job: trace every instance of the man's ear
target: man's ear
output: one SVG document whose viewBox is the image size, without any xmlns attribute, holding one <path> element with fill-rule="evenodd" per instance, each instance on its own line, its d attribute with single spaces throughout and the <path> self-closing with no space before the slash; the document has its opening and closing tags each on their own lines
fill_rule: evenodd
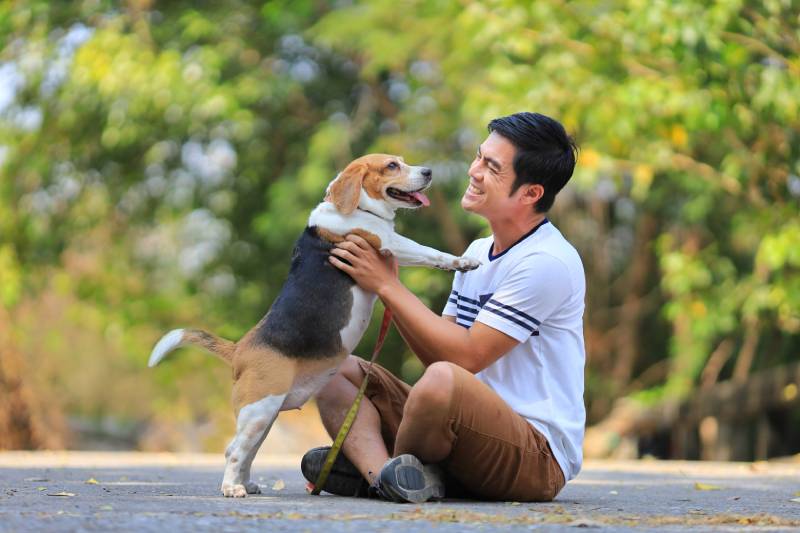
<svg viewBox="0 0 800 533">
<path fill-rule="evenodd" d="M 359 203 L 362 184 L 367 172 L 367 166 L 362 163 L 351 163 L 337 177 L 330 185 L 329 190 L 330 199 L 335 206 L 337 210 L 343 214 L 350 214 L 355 210 Z"/>
<path fill-rule="evenodd" d="M 524 185 L 521 197 L 522 202 L 530 205 L 534 205 L 543 197 L 544 193 L 544 188 L 541 184 Z"/>
</svg>

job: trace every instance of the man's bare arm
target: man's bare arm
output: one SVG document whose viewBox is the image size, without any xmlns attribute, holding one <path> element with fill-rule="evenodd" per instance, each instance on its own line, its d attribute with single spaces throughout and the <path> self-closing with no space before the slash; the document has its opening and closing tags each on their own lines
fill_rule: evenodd
<svg viewBox="0 0 800 533">
<path fill-rule="evenodd" d="M 471 328 L 467 329 L 455 323 L 455 317 L 449 316 L 441 317 L 432 312 L 412 293 L 396 279 L 376 292 L 388 308 L 392 309 L 397 326 L 409 346 L 426 366 L 437 361 L 448 361 L 458 365 L 474 373 L 481 371 L 518 344 L 517 340 L 480 322 L 475 322 Z"/>
</svg>

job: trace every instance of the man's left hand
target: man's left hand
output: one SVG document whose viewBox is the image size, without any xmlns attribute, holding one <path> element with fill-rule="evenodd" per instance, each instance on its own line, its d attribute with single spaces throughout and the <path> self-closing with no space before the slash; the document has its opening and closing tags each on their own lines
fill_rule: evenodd
<svg viewBox="0 0 800 533">
<path fill-rule="evenodd" d="M 385 257 L 364 239 L 357 235 L 349 234 L 345 240 L 337 243 L 331 251 L 330 262 L 336 267 L 350 275 L 361 288 L 373 293 L 380 294 L 382 288 L 397 280 L 398 270 L 397 260 L 392 256 Z"/>
</svg>

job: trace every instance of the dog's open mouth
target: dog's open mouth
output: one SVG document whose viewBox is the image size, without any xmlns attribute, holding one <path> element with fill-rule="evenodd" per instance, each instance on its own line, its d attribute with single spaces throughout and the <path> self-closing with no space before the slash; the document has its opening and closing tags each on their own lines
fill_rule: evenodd
<svg viewBox="0 0 800 533">
<path fill-rule="evenodd" d="M 407 192 L 391 187 L 386 189 L 386 191 L 389 196 L 397 200 L 416 206 L 422 205 L 425 206 L 429 206 L 430 202 L 426 195 L 419 190 Z"/>
</svg>

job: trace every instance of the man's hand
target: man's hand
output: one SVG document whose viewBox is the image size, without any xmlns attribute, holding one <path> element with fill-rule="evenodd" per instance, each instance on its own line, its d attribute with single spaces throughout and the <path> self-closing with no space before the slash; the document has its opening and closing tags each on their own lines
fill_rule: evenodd
<svg viewBox="0 0 800 533">
<path fill-rule="evenodd" d="M 397 281 L 398 271 L 398 261 L 392 256 L 386 257 L 376 250 L 364 239 L 357 235 L 351 234 L 346 236 L 346 240 L 337 243 L 331 251 L 330 262 L 336 267 L 350 275 L 361 288 L 380 295 L 381 289 Z"/>
</svg>

